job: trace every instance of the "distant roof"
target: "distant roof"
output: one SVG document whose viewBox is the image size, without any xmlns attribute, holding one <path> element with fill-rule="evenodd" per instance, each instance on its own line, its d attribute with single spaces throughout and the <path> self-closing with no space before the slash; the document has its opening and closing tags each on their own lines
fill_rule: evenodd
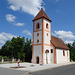
<svg viewBox="0 0 75 75">
<path fill-rule="evenodd" d="M 42 7 L 41 9 L 38 14 L 37 14 L 33 20 L 33 21 L 37 20 L 41 18 L 45 18 L 51 22 L 51 20 L 47 15 L 43 9 Z"/>
<path fill-rule="evenodd" d="M 52 36 L 51 37 L 51 43 L 53 44 L 55 48 L 62 49 L 69 50 L 69 49 L 63 41 L 64 40 L 62 40 L 59 38 Z"/>
</svg>

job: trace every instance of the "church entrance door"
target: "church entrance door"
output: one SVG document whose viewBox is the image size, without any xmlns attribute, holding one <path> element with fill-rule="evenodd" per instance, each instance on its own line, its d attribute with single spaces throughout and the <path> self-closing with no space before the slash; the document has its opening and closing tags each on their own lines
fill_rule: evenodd
<svg viewBox="0 0 75 75">
<path fill-rule="evenodd" d="M 48 64 L 48 56 L 49 50 L 47 50 L 45 51 L 46 55 L 46 64 Z"/>
<path fill-rule="evenodd" d="M 36 57 L 36 63 L 39 64 L 39 57 Z"/>
</svg>

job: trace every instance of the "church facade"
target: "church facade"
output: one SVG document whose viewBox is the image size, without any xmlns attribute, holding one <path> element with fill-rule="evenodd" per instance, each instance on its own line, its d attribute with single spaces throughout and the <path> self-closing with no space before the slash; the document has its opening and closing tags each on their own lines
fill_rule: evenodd
<svg viewBox="0 0 75 75">
<path fill-rule="evenodd" d="M 51 34 L 51 23 L 52 21 L 51 20 L 47 15 L 43 9 L 42 8 L 33 20 L 33 42 L 32 53 L 32 57 L 33 63 L 40 64 L 41 64 L 41 60 L 43 64 L 52 64 L 65 63 L 70 62 L 70 58 L 69 49 L 61 39 L 53 36 Z"/>
</svg>

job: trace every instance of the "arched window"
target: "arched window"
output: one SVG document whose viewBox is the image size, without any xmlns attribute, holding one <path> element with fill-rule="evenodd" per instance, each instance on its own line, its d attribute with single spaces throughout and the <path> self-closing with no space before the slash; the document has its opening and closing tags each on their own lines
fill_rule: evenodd
<svg viewBox="0 0 75 75">
<path fill-rule="evenodd" d="M 65 56 L 65 51 L 63 49 L 63 56 Z"/>
<path fill-rule="evenodd" d="M 45 53 L 49 53 L 49 50 L 46 50 Z"/>
<path fill-rule="evenodd" d="M 36 29 L 39 29 L 40 28 L 40 24 L 38 22 L 36 25 Z"/>
<path fill-rule="evenodd" d="M 46 27 L 48 30 L 48 23 L 46 23 Z"/>
</svg>

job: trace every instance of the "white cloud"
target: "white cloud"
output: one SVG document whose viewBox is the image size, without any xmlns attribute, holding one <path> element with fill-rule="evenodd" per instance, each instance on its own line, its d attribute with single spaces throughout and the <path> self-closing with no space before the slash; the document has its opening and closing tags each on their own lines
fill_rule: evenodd
<svg viewBox="0 0 75 75">
<path fill-rule="evenodd" d="M 26 13 L 28 13 L 34 16 L 36 15 L 42 6 L 41 6 L 43 2 L 43 0 L 8 0 L 9 4 L 11 5 L 8 7 L 14 11 L 20 10 Z"/>
<path fill-rule="evenodd" d="M 53 35 L 56 36 L 57 36 L 65 41 L 65 43 L 72 43 L 75 39 L 75 35 L 70 31 L 66 31 L 63 30 L 59 31 L 54 31 Z"/>
<path fill-rule="evenodd" d="M 66 45 L 68 43 L 73 43 L 75 41 L 71 41 L 67 40 L 65 41 Z"/>
<path fill-rule="evenodd" d="M 12 14 L 7 14 L 6 16 L 6 20 L 10 22 L 15 22 L 16 16 L 10 15 Z"/>
<path fill-rule="evenodd" d="M 22 33 L 26 33 L 26 35 L 28 35 L 32 36 L 31 32 L 27 30 L 23 30 L 25 31 L 22 31 Z"/>
<path fill-rule="evenodd" d="M 0 43 L 3 44 L 6 42 L 4 40 L 0 40 Z"/>
<path fill-rule="evenodd" d="M 5 42 L 6 41 L 12 39 L 13 37 L 17 37 L 16 36 L 8 33 L 3 32 L 1 33 L 0 34 L 0 44 L 4 44 Z"/>
<path fill-rule="evenodd" d="M 14 25 L 19 26 L 24 26 L 24 23 L 17 23 Z"/>
<path fill-rule="evenodd" d="M 16 21 L 16 16 L 15 16 L 11 14 L 7 14 L 6 16 L 6 20 L 9 22 L 12 22 L 14 25 L 19 26 L 24 26 L 24 23 L 16 23 L 15 19 Z"/>
</svg>

